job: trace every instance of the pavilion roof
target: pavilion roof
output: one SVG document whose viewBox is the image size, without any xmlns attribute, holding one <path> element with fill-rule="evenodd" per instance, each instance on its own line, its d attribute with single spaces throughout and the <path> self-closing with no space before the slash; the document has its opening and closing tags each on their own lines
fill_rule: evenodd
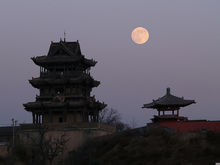
<svg viewBox="0 0 220 165">
<path fill-rule="evenodd" d="M 163 97 L 156 99 L 158 100 L 153 100 L 153 102 L 146 104 L 144 104 L 142 108 L 149 108 L 156 109 L 172 107 L 178 108 L 180 107 L 184 107 L 194 103 L 197 103 L 193 100 L 186 100 L 182 97 L 179 97 L 175 96 L 170 93 L 170 88 L 167 88 L 167 93 Z"/>
</svg>

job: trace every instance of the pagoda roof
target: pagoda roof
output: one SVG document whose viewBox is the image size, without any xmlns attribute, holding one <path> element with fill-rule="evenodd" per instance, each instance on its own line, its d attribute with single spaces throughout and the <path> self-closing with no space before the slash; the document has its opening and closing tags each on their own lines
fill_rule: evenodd
<svg viewBox="0 0 220 165">
<path fill-rule="evenodd" d="M 48 56 L 65 55 L 63 54 L 67 55 L 72 56 L 78 55 L 81 55 L 81 51 L 80 46 L 78 41 L 76 42 L 66 42 L 61 40 L 60 42 L 51 42 L 50 48 L 48 54 Z"/>
<path fill-rule="evenodd" d="M 86 100 L 82 101 L 76 101 L 62 102 L 48 101 L 44 101 L 40 102 L 40 101 L 33 102 L 29 102 L 23 105 L 27 111 L 35 111 L 33 110 L 42 111 L 47 111 L 49 107 L 49 109 L 60 109 L 60 111 L 67 107 L 70 108 L 69 111 L 74 110 L 72 111 L 77 110 L 76 108 L 84 107 L 86 106 L 88 111 L 90 111 L 94 109 L 100 110 L 106 107 L 107 105 L 98 101 L 94 100 Z M 82 111 L 82 109 L 79 110 Z"/>
<path fill-rule="evenodd" d="M 36 65 L 42 66 L 44 67 L 53 64 L 69 64 L 81 61 L 83 64 L 89 67 L 92 66 L 94 66 L 97 62 L 91 59 L 87 59 L 81 54 L 80 45 L 78 41 L 76 42 L 71 42 L 62 41 L 58 42 L 51 42 L 51 44 L 47 55 L 43 56 L 32 57 L 31 59 L 33 60 Z"/>
<path fill-rule="evenodd" d="M 98 81 L 94 80 L 91 76 L 87 75 L 83 74 L 85 75 L 78 76 L 80 77 L 72 78 L 56 78 L 58 79 L 50 78 L 33 78 L 30 80 L 29 81 L 33 87 L 38 88 L 41 86 L 48 85 L 52 85 L 69 84 L 83 84 L 87 85 L 91 87 L 96 87 L 101 83 Z"/>
<path fill-rule="evenodd" d="M 156 99 L 158 100 L 153 100 L 153 102 L 147 104 L 143 104 L 145 105 L 141 108 L 150 108 L 154 109 L 167 108 L 171 107 L 178 108 L 187 106 L 191 104 L 196 103 L 194 100 L 186 100 L 182 97 L 178 97 L 171 94 L 170 92 L 170 88 L 167 88 L 167 93 L 163 97 Z"/>
</svg>

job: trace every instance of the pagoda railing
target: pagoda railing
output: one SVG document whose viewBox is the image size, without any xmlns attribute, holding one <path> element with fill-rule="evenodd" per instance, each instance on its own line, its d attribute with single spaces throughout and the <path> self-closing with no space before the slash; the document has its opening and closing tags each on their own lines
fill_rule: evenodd
<svg viewBox="0 0 220 165">
<path fill-rule="evenodd" d="M 40 77 L 43 78 L 60 78 L 69 77 L 73 77 L 81 75 L 81 74 L 85 72 L 79 71 L 67 71 L 65 72 L 40 72 Z"/>
</svg>

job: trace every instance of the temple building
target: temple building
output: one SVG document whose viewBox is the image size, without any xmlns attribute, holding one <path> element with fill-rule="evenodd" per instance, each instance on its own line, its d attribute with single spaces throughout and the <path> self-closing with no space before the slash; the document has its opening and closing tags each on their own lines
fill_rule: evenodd
<svg viewBox="0 0 220 165">
<path fill-rule="evenodd" d="M 96 100 L 95 97 L 90 94 L 93 88 L 98 86 L 100 82 L 95 80 L 90 74 L 90 69 L 95 66 L 97 62 L 92 59 L 87 59 L 81 52 L 79 42 L 67 42 L 62 40 L 59 42 L 51 42 L 48 54 L 45 56 L 39 56 L 31 58 L 35 64 L 40 67 L 40 76 L 36 78 L 33 78 L 29 81 L 31 85 L 39 90 L 39 95 L 36 96 L 36 101 L 23 104 L 26 110 L 32 113 L 33 119 L 33 124 L 48 123 L 62 123 L 85 122 L 98 122 L 99 112 L 107 105 Z"/>
<path fill-rule="evenodd" d="M 147 123 L 147 126 L 152 127 L 158 127 L 167 128 L 177 132 L 182 132 L 182 133 L 187 132 L 208 131 L 206 130 L 213 131 L 220 131 L 220 121 L 209 121 L 204 119 L 196 120 L 190 120 L 186 117 L 182 116 L 179 116 L 179 111 L 181 107 L 185 107 L 189 105 L 193 104 L 196 102 L 193 100 L 187 100 L 182 97 L 178 97 L 171 94 L 170 89 L 171 88 L 167 88 L 166 94 L 162 97 L 152 101 L 151 103 L 145 104 L 144 104 L 142 108 L 154 109 L 157 110 L 158 115 L 154 115 L 154 118 L 151 119 L 153 123 Z"/>
<path fill-rule="evenodd" d="M 92 59 L 87 59 L 81 52 L 79 42 L 66 42 L 64 38 L 64 41 L 60 40 L 60 42 L 51 42 L 48 54 L 44 56 L 39 56 L 31 58 L 35 64 L 40 67 L 40 73 L 39 77 L 30 79 L 29 81 L 31 85 L 39 90 L 39 94 L 34 102 L 29 102 L 24 105 L 25 110 L 32 113 L 33 123 L 29 124 L 20 124 L 18 134 L 19 139 L 25 143 L 30 142 L 33 137 L 38 138 L 43 130 L 45 133 L 45 138 L 59 139 L 65 135 L 65 139 L 67 139 L 66 147 L 64 155 L 75 150 L 82 145 L 89 139 L 99 136 L 110 134 L 115 132 L 115 126 L 108 125 L 100 122 L 99 117 L 99 113 L 106 107 L 105 103 L 97 101 L 94 96 L 91 96 L 92 88 L 99 86 L 100 82 L 94 79 L 90 74 L 90 69 L 95 66 L 97 62 Z"/>
<path fill-rule="evenodd" d="M 146 104 L 144 104 L 142 108 L 155 109 L 158 111 L 158 115 L 154 115 L 154 117 L 152 120 L 153 122 L 157 122 L 174 121 L 186 121 L 188 120 L 187 117 L 179 116 L 179 111 L 181 107 L 184 107 L 192 104 L 196 102 L 193 100 L 186 100 L 182 97 L 178 97 L 171 94 L 170 89 L 171 88 L 167 88 L 166 94 L 162 97 L 157 99 L 158 100 L 153 100 L 153 102 Z"/>
</svg>

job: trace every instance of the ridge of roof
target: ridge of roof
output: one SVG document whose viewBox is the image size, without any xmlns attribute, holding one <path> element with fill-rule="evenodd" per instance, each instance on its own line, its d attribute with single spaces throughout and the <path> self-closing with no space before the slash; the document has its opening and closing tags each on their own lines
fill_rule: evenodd
<svg viewBox="0 0 220 165">
<path fill-rule="evenodd" d="M 156 99 L 158 100 L 153 100 L 153 102 L 147 104 L 143 104 L 145 105 L 141 108 L 156 108 L 164 106 L 171 106 L 184 107 L 194 103 L 197 103 L 193 100 L 186 100 L 182 97 L 178 97 L 171 94 L 170 92 L 170 88 L 167 88 L 167 92 L 163 97 Z"/>
<path fill-rule="evenodd" d="M 78 54 L 81 55 L 80 46 L 78 40 L 75 42 L 68 42 L 60 40 L 62 41 L 58 42 L 51 42 L 49 50 L 47 56 L 54 56 L 59 49 L 63 49 L 64 52 L 69 56 L 74 56 Z"/>
</svg>

